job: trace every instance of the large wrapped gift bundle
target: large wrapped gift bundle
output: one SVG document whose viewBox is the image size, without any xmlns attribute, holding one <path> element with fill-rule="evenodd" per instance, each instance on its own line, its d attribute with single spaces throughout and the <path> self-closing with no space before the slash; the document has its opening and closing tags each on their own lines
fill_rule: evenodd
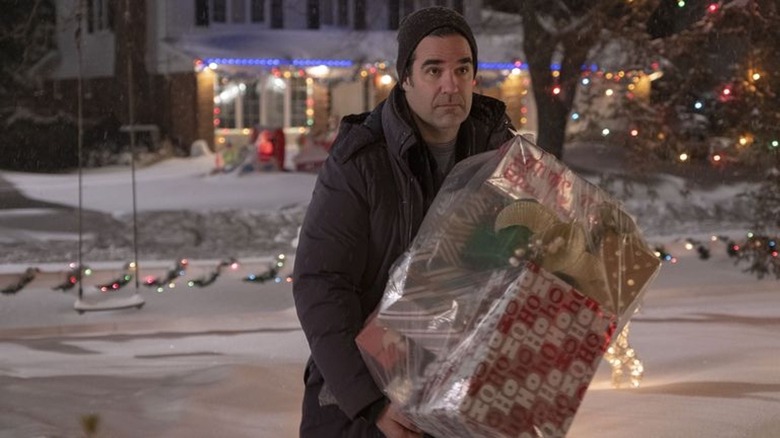
<svg viewBox="0 0 780 438">
<path fill-rule="evenodd" d="M 632 219 L 610 196 L 519 135 L 496 151 L 477 155 L 458 164 L 445 181 L 409 250 L 396 262 L 379 307 L 357 338 L 358 346 L 376 381 L 395 404 L 426 432 L 438 437 L 552 437 L 565 435 L 612 336 L 627 323 L 652 278 L 656 275 L 661 264 L 644 240 Z"/>
</svg>

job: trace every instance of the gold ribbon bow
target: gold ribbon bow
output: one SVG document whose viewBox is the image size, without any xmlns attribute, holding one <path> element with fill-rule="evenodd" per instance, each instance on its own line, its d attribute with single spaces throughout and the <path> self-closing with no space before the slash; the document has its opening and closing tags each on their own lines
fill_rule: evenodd
<svg viewBox="0 0 780 438">
<path fill-rule="evenodd" d="M 515 253 L 518 258 L 532 260 L 546 270 L 565 280 L 585 295 L 593 299 L 609 310 L 620 316 L 634 305 L 637 297 L 647 283 L 656 273 L 660 262 L 638 236 L 634 219 L 614 205 L 604 204 L 598 210 L 590 233 L 578 222 L 561 222 L 552 210 L 533 200 L 519 200 L 503 208 L 496 217 L 494 231 L 515 225 L 526 226 L 533 234 L 528 248 L 519 248 Z M 509 260 L 517 264 L 519 260 Z"/>
</svg>

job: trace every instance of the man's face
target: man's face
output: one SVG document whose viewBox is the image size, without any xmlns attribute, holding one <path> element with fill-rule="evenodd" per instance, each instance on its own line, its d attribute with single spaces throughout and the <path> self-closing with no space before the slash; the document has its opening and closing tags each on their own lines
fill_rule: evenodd
<svg viewBox="0 0 780 438">
<path fill-rule="evenodd" d="M 416 48 L 410 74 L 402 85 L 415 121 L 425 141 L 429 143 L 445 143 L 455 139 L 460 125 L 467 117 L 471 108 L 474 83 L 474 66 L 470 47 L 466 39 L 458 34 L 443 36 L 428 36 L 422 39 Z"/>
</svg>

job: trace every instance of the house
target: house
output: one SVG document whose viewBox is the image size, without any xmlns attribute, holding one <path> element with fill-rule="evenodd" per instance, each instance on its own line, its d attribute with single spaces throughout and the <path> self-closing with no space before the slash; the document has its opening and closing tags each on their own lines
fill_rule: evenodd
<svg viewBox="0 0 780 438">
<path fill-rule="evenodd" d="M 240 145 L 249 141 L 255 127 L 283 128 L 293 148 L 296 135 L 324 136 L 336 117 L 367 110 L 386 97 L 395 82 L 395 34 L 402 17 L 415 9 L 435 4 L 451 7 L 463 13 L 475 30 L 479 46 L 479 91 L 503 99 L 516 126 L 533 125 L 533 104 L 527 100 L 528 76 L 520 60 L 521 44 L 513 23 L 497 26 L 496 17 L 484 14 L 481 1 L 443 0 L 162 0 L 56 0 L 59 59 L 49 76 L 52 107 L 75 114 L 80 77 L 84 117 L 95 120 L 110 115 L 125 124 L 158 129 L 160 135 L 186 150 L 193 141 L 203 139 L 215 150 L 228 142 Z"/>
</svg>

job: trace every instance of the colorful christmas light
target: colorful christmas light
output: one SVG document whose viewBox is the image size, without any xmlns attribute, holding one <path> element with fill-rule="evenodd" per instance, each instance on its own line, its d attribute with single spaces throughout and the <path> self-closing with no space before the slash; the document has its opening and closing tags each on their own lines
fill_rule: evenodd
<svg viewBox="0 0 780 438">
<path fill-rule="evenodd" d="M 223 268 L 228 267 L 232 270 L 238 269 L 239 265 L 238 261 L 232 257 L 221 261 L 213 271 L 207 276 L 202 277 L 188 281 L 188 287 L 204 287 L 213 284 L 220 275 Z"/>
<path fill-rule="evenodd" d="M 69 269 L 66 274 L 66 278 L 64 282 L 54 287 L 53 290 L 57 290 L 66 291 L 71 289 L 81 280 L 83 276 L 88 276 L 92 274 L 92 270 L 87 266 L 80 266 L 75 263 L 69 263 Z"/>
<path fill-rule="evenodd" d="M 175 266 L 167 272 L 164 277 L 156 277 L 150 276 L 145 279 L 144 285 L 148 287 L 156 287 L 157 292 L 163 292 L 166 286 L 169 288 L 176 288 L 175 280 L 179 277 L 185 274 L 189 261 L 185 258 L 177 261 Z"/>
<path fill-rule="evenodd" d="M 97 285 L 95 286 L 103 292 L 106 292 L 118 290 L 130 283 L 133 277 L 133 272 L 135 272 L 136 266 L 134 262 L 130 262 L 124 265 L 125 270 L 123 274 L 118 278 L 110 282 Z"/>
<path fill-rule="evenodd" d="M 719 235 L 711 235 L 711 243 L 718 242 L 724 243 L 726 253 L 730 258 L 734 258 L 736 264 L 750 263 L 745 270 L 756 274 L 760 278 L 769 274 L 774 274 L 776 278 L 780 279 L 780 247 L 779 249 L 780 236 L 770 236 L 748 232 L 744 241 L 739 242 L 727 236 Z M 710 245 L 693 238 L 686 238 L 684 245 L 686 250 L 696 250 L 700 260 L 707 260 L 711 258 Z M 656 246 L 655 251 L 656 256 L 663 261 L 677 263 L 679 259 L 666 251 L 663 246 Z"/>
<path fill-rule="evenodd" d="M 291 282 L 291 277 L 287 276 L 286 280 L 279 276 L 279 272 L 285 266 L 286 256 L 283 254 L 279 254 L 276 258 L 274 262 L 270 264 L 268 269 L 265 273 L 259 274 L 251 274 L 243 278 L 243 281 L 248 282 L 255 282 L 264 283 L 272 280 L 276 283 L 281 283 L 284 281 Z"/>
<path fill-rule="evenodd" d="M 748 266 L 745 270 L 755 274 L 762 279 L 765 275 L 772 274 L 780 280 L 780 251 L 778 247 L 780 236 L 772 236 L 748 232 L 745 241 L 741 244 L 737 244 L 733 242 L 729 242 L 728 249 L 728 255 L 736 259 L 736 263 L 743 263 L 747 262 Z"/>
<path fill-rule="evenodd" d="M 676 264 L 677 262 L 677 258 L 668 253 L 663 246 L 657 246 L 654 251 L 655 255 L 661 260 L 667 262 L 671 262 L 669 263 Z"/>
</svg>

